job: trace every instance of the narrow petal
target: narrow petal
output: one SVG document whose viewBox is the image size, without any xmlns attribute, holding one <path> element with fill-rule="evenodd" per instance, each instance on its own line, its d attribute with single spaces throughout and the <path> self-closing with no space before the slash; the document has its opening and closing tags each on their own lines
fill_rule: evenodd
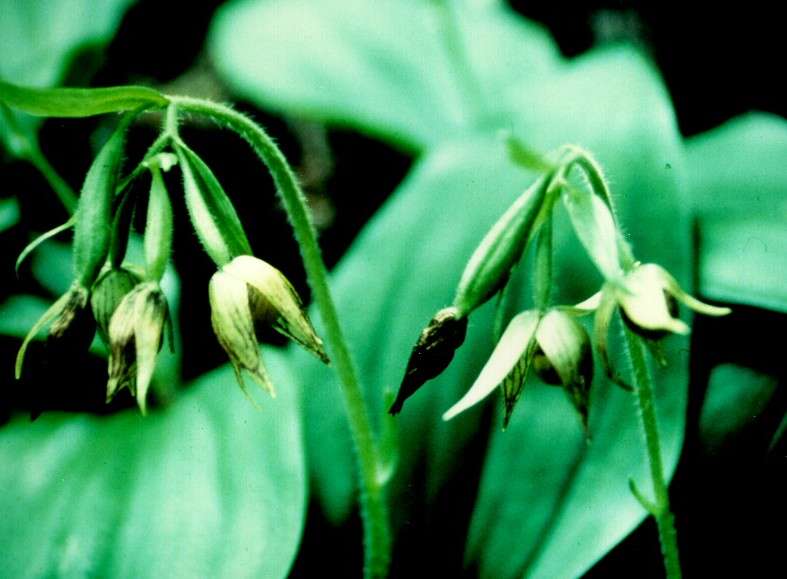
<svg viewBox="0 0 787 579">
<path fill-rule="evenodd" d="M 136 376 L 136 390 L 135 395 L 142 414 L 146 414 L 146 396 L 155 368 L 156 358 L 161 346 L 164 326 L 168 315 L 167 302 L 162 292 L 155 286 L 139 298 L 136 305 L 134 336 L 137 369 Z"/>
<path fill-rule="evenodd" d="M 498 387 L 514 369 L 527 349 L 535 333 L 539 318 L 539 314 L 535 311 L 529 310 L 519 314 L 512 319 L 475 382 L 463 397 L 443 415 L 443 420 L 449 420 L 484 399 Z"/>
<path fill-rule="evenodd" d="M 683 290 L 672 276 L 665 272 L 665 283 L 667 291 L 673 295 L 678 300 L 688 307 L 697 312 L 705 315 L 714 316 L 722 316 L 730 314 L 732 309 L 725 307 L 720 307 L 707 304 L 695 298 Z"/>
<path fill-rule="evenodd" d="M 135 390 L 136 358 L 132 343 L 135 328 L 136 300 L 140 294 L 142 286 L 137 286 L 121 299 L 110 319 L 108 326 L 109 350 L 108 378 L 106 398 L 107 402 L 111 401 L 117 392 L 124 387 Z"/>
<path fill-rule="evenodd" d="M 316 334 L 296 291 L 280 271 L 264 261 L 248 255 L 243 255 L 234 259 L 222 269 L 226 273 L 232 275 L 248 284 L 251 288 L 249 296 L 254 318 L 265 323 L 270 323 L 277 331 L 300 344 L 313 353 L 325 363 L 329 361 L 321 340 Z"/>
<path fill-rule="evenodd" d="M 247 370 L 265 390 L 273 391 L 273 387 L 261 367 L 259 352 L 249 301 L 247 283 L 225 272 L 217 272 L 211 279 L 209 286 L 209 293 L 211 308 L 211 319 L 214 331 L 219 342 L 228 355 L 236 371 L 236 375 L 240 376 L 240 370 Z M 243 389 L 243 381 L 239 378 L 239 383 Z"/>
</svg>

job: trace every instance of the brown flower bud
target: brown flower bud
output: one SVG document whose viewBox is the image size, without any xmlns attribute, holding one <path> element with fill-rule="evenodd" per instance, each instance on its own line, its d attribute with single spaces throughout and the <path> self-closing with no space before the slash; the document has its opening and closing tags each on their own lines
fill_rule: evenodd
<svg viewBox="0 0 787 579">
<path fill-rule="evenodd" d="M 449 307 L 441 310 L 435 315 L 421 333 L 411 353 L 403 379 L 396 398 L 389 410 L 390 414 L 394 415 L 400 412 L 405 400 L 415 393 L 424 383 L 442 373 L 452 360 L 455 352 L 465 340 L 468 321 L 466 317 L 461 317 L 457 308 Z"/>
</svg>

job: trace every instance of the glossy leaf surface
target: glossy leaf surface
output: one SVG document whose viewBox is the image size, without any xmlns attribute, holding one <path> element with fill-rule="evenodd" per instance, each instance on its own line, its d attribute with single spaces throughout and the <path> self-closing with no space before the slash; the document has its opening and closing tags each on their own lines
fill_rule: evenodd
<svg viewBox="0 0 787 579">
<path fill-rule="evenodd" d="M 266 108 L 337 123 L 381 136 L 407 148 L 418 149 L 444 140 L 464 130 L 502 117 L 500 91 L 519 78 L 536 78 L 556 65 L 557 51 L 543 30 L 498 6 L 477 7 L 465 2 L 445 3 L 456 7 L 446 11 L 439 2 L 416 0 L 320 0 L 245 0 L 228 4 L 217 16 L 210 42 L 211 53 L 220 73 L 238 94 Z M 452 19 L 461 42 L 451 36 Z"/>
<path fill-rule="evenodd" d="M 306 488 L 295 382 L 276 353 L 268 352 L 266 358 L 280 387 L 280 396 L 258 412 L 238 393 L 231 370 L 226 368 L 204 375 L 174 406 L 143 418 L 134 410 L 102 418 L 85 415 L 46 414 L 33 423 L 21 417 L 0 429 L 0 460 L 6 466 L 0 475 L 4 491 L 0 500 L 0 542 L 3 546 L 4 573 L 16 577 L 60 576 L 189 577 L 285 577 L 297 550 L 305 512 Z"/>
</svg>

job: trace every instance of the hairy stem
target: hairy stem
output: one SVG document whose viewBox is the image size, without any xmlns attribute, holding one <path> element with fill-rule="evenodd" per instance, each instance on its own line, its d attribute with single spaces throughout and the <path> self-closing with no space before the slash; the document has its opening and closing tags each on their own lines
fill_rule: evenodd
<svg viewBox="0 0 787 579">
<path fill-rule="evenodd" d="M 288 215 L 299 245 L 313 296 L 324 323 L 329 350 L 339 378 L 345 407 L 354 444 L 360 477 L 360 504 L 364 527 L 365 551 L 365 577 L 386 577 L 390 560 L 391 540 L 384 486 L 379 475 L 381 463 L 378 447 L 372 429 L 356 370 L 349 351 L 329 288 L 328 277 L 304 195 L 291 168 L 278 147 L 264 130 L 246 116 L 226 106 L 212 102 L 184 97 L 171 97 L 180 110 L 209 117 L 219 125 L 234 131 L 247 141 L 269 170 Z"/>
<path fill-rule="evenodd" d="M 678 579 L 682 576 L 679 558 L 676 529 L 674 523 L 674 518 L 670 510 L 669 497 L 665 480 L 658 425 L 657 421 L 651 375 L 647 365 L 645 348 L 640 338 L 628 329 L 623 328 L 632 369 L 633 380 L 642 430 L 645 440 L 653 489 L 654 499 L 651 505 L 651 512 L 656 520 L 667 577 L 671 579 Z"/>
</svg>

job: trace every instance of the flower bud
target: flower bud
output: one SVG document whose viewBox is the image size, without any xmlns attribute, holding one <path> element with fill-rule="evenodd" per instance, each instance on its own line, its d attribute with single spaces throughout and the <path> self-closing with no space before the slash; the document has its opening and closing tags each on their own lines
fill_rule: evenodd
<svg viewBox="0 0 787 579">
<path fill-rule="evenodd" d="M 109 326 L 111 318 L 121 300 L 141 281 L 141 276 L 126 268 L 113 268 L 102 273 L 94 284 L 91 293 L 90 300 L 93 313 L 100 336 L 105 343 L 109 344 Z"/>
<path fill-rule="evenodd" d="M 466 317 L 461 316 L 456 307 L 449 307 L 441 310 L 435 315 L 421 333 L 410 355 L 405 373 L 396 398 L 390 408 L 389 413 L 394 415 L 399 413 L 406 399 L 412 395 L 427 381 L 434 378 L 444 371 L 453 358 L 455 352 L 465 340 L 468 321 Z"/>
<path fill-rule="evenodd" d="M 488 232 L 470 258 L 460 280 L 454 303 L 460 317 L 465 316 L 484 303 L 505 285 L 511 270 L 519 260 L 534 229 L 534 225 L 541 210 L 552 175 L 551 173 L 540 178 L 520 196 L 498 220 Z"/>
<path fill-rule="evenodd" d="M 120 301 L 110 320 L 108 333 L 110 345 L 109 370 L 109 379 L 107 385 L 107 398 L 108 402 L 123 387 L 129 388 L 134 395 L 143 414 L 146 412 L 146 395 L 153 375 L 156 357 L 161 346 L 164 326 L 168 321 L 168 308 L 166 298 L 156 282 L 146 282 L 137 285 Z"/>
<path fill-rule="evenodd" d="M 74 267 L 76 278 L 81 285 L 90 286 L 98 276 L 108 254 L 111 239 L 112 225 L 112 205 L 118 174 L 122 165 L 127 129 L 137 113 L 128 113 L 123 118 L 114 132 L 98 154 L 87 173 L 81 192 L 75 216 L 74 235 Z"/>
</svg>

